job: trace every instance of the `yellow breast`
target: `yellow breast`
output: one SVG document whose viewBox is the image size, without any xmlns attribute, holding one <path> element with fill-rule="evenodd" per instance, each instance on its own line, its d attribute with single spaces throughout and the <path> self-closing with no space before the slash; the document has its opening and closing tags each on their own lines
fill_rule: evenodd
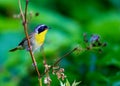
<svg viewBox="0 0 120 86">
<path fill-rule="evenodd" d="M 42 45 L 44 43 L 46 32 L 47 34 L 47 30 L 44 31 L 38 34 L 35 34 L 35 38 L 36 42 L 38 45 Z"/>
</svg>

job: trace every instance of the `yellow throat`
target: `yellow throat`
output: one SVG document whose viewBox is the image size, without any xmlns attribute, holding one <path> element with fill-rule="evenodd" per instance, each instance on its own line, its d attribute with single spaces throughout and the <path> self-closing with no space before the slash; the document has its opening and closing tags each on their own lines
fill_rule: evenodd
<svg viewBox="0 0 120 86">
<path fill-rule="evenodd" d="M 46 30 L 38 34 L 35 34 L 35 38 L 36 42 L 38 45 L 42 45 L 44 43 L 45 37 L 46 34 L 48 30 L 46 28 Z"/>
</svg>

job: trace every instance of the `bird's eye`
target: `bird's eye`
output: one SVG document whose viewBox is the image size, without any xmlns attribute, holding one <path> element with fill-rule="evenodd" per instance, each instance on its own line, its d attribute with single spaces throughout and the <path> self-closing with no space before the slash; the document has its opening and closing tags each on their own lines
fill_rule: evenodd
<svg viewBox="0 0 120 86">
<path fill-rule="evenodd" d="M 36 31 L 39 33 L 43 32 L 44 30 L 48 28 L 46 25 L 40 25 L 36 27 Z"/>
</svg>

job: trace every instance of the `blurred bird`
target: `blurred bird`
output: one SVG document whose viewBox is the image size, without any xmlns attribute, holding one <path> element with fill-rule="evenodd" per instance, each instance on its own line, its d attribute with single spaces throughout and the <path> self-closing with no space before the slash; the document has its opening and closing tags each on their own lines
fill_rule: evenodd
<svg viewBox="0 0 120 86">
<path fill-rule="evenodd" d="M 34 32 L 30 33 L 29 37 L 31 46 L 32 53 L 33 52 L 35 51 L 42 46 L 44 42 L 46 34 L 48 30 L 48 26 L 47 26 L 43 24 L 42 25 L 38 25 L 35 29 Z M 18 45 L 18 46 L 10 50 L 10 52 L 12 52 L 18 50 L 27 49 L 25 50 L 30 50 L 28 46 L 27 38 L 24 38 Z"/>
</svg>

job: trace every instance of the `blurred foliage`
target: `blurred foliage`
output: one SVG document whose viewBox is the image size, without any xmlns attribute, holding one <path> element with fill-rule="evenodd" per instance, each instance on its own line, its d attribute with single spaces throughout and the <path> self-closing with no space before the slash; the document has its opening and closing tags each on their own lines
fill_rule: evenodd
<svg viewBox="0 0 120 86">
<path fill-rule="evenodd" d="M 81 53 L 80 55 L 72 54 L 66 58 L 61 61 L 60 65 L 65 68 L 65 73 L 70 83 L 76 80 L 77 82 L 81 81 L 80 86 L 119 86 L 120 84 L 120 41 L 120 0 L 64 0 L 29 0 L 28 13 L 39 13 L 39 16 L 30 18 L 28 26 L 29 26 L 29 32 L 31 32 L 36 25 L 41 24 L 46 24 L 51 27 L 47 35 L 45 45 L 44 45 L 47 58 L 49 64 L 53 64 L 57 57 L 61 56 L 74 47 L 78 45 L 83 45 L 83 37 L 82 35 L 85 31 L 89 34 L 99 34 L 103 40 L 107 42 L 108 45 L 101 54 L 94 52 L 89 52 Z M 36 72 L 32 66 L 32 62 L 29 53 L 25 51 L 17 51 L 13 53 L 9 53 L 8 50 L 14 47 L 21 41 L 24 36 L 24 33 L 21 20 L 13 18 L 13 15 L 19 14 L 18 0 L 0 0 L 0 57 L 0 86 L 37 86 L 38 84 Z M 44 72 L 43 59 L 40 52 L 35 53 L 39 68 L 41 72 Z M 57 80 L 56 76 L 51 75 L 52 81 L 51 85 L 56 86 L 60 85 L 59 80 Z M 21 0 L 23 8 L 24 9 L 25 4 L 25 0 Z"/>
</svg>

